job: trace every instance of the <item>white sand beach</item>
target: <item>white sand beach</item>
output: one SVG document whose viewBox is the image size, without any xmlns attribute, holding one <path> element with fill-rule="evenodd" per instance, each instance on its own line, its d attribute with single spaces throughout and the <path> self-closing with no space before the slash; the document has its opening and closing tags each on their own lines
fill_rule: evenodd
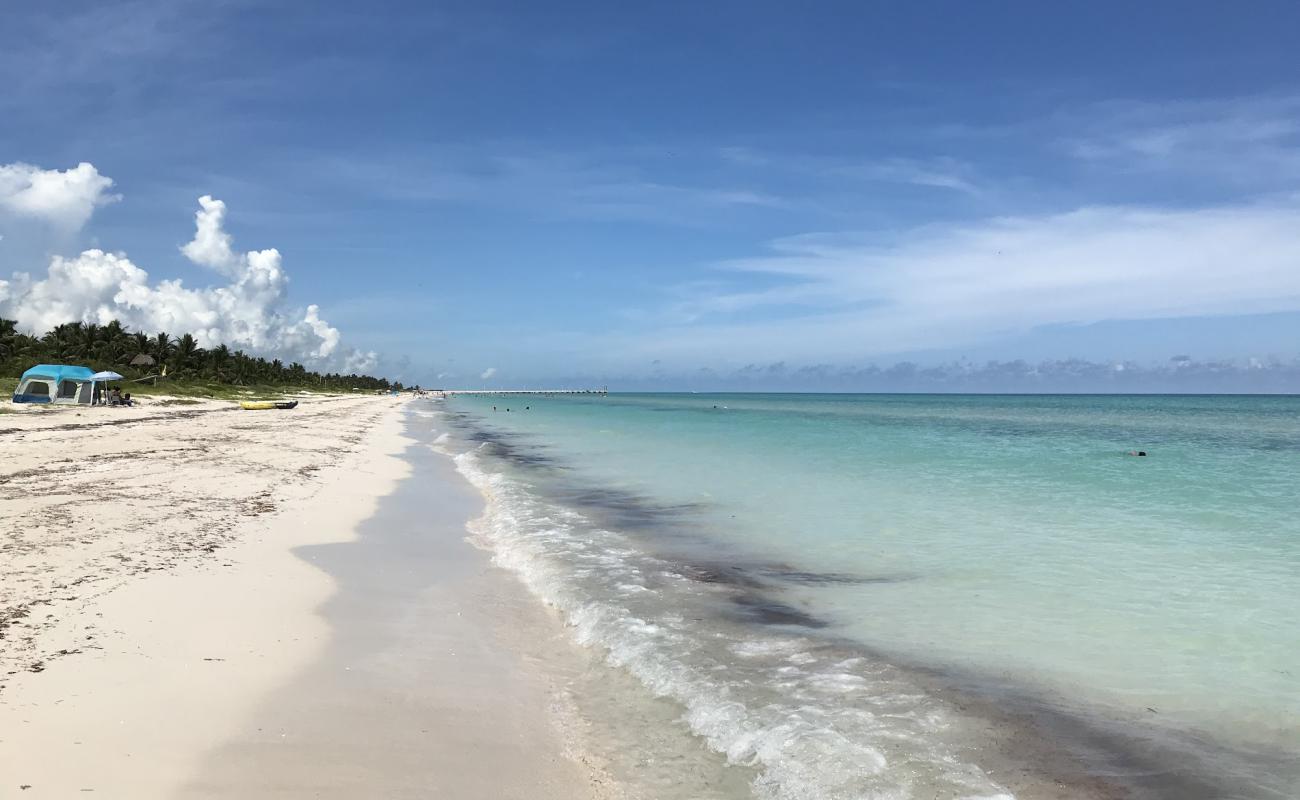
<svg viewBox="0 0 1300 800">
<path fill-rule="evenodd" d="M 0 532 L 0 797 L 288 797 L 602 797 L 602 779 L 584 766 L 554 724 L 554 676 L 565 668 L 560 623 L 464 540 L 466 523 L 478 510 L 478 495 L 441 462 L 439 479 L 421 484 L 418 503 L 391 509 L 410 525 L 373 520 L 412 467 L 403 457 L 402 400 L 389 397 L 311 398 L 292 411 L 245 412 L 223 402 L 121 409 L 50 410 L 0 416 Z M 397 538 L 367 543 L 364 531 L 392 532 Z"/>
</svg>

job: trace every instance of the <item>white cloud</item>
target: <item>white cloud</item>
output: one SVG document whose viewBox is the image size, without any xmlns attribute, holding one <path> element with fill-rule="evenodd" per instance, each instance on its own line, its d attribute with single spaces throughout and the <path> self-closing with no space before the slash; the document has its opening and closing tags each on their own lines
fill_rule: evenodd
<svg viewBox="0 0 1300 800">
<path fill-rule="evenodd" d="M 206 195 L 199 198 L 200 210 L 195 214 L 196 230 L 193 240 L 181 248 L 182 253 L 194 263 L 212 268 L 227 274 L 237 274 L 246 258 L 235 254 L 232 247 L 232 238 L 224 229 L 226 206 L 223 202 Z M 279 259 L 278 251 L 262 251 L 270 258 Z"/>
<path fill-rule="evenodd" d="M 976 343 L 1046 325 L 1300 310 L 1300 205 L 1282 204 L 1183 210 L 1095 207 L 1054 215 L 996 218 L 970 224 L 919 227 L 891 240 L 864 235 L 806 235 L 773 242 L 774 255 L 723 263 L 723 273 L 764 274 L 765 289 L 730 292 L 692 287 L 690 298 L 673 309 L 671 318 L 685 320 L 650 337 L 638 336 L 637 351 L 650 356 L 797 359 L 854 358 Z"/>
<path fill-rule="evenodd" d="M 341 333 L 322 318 L 316 304 L 296 313 L 286 306 L 288 278 L 277 249 L 238 252 L 224 227 L 226 205 L 206 195 L 199 200 L 194 239 L 180 249 L 194 263 L 212 269 L 227 280 L 223 284 L 196 289 L 185 288 L 179 280 L 150 281 L 148 273 L 123 254 L 89 248 L 74 258 L 53 257 L 44 277 L 36 278 L 21 272 L 0 283 L 0 316 L 15 319 L 22 330 L 39 333 L 71 320 L 104 324 L 115 318 L 129 327 L 147 332 L 192 333 L 203 348 L 222 344 L 269 356 L 298 360 L 320 369 L 358 372 L 374 368 L 377 354 L 341 348 Z M 87 163 L 65 173 L 34 170 L 42 175 L 68 175 L 79 172 L 82 177 L 62 185 L 99 185 L 97 192 L 80 192 L 84 197 L 99 197 L 110 182 Z M 60 193 L 42 184 L 42 201 L 24 200 L 30 207 L 71 209 L 75 204 L 48 200 Z M 66 210 L 52 216 L 68 223 L 78 216 Z M 87 217 L 97 201 L 86 201 Z M 12 173 L 12 168 L 0 167 L 0 175 Z"/>
<path fill-rule="evenodd" d="M 342 372 L 349 374 L 371 374 L 379 364 L 379 355 L 375 350 L 365 351 L 349 348 L 342 358 Z"/>
<path fill-rule="evenodd" d="M 1055 123 L 1069 132 L 1057 136 L 1056 148 L 1087 163 L 1090 169 L 1110 168 L 1114 173 L 1149 176 L 1164 173 L 1184 181 L 1207 178 L 1226 186 L 1242 186 L 1254 191 L 1290 189 L 1300 172 L 1300 95 L 1266 96 L 1174 102 L 1109 102 L 1072 112 Z"/>
<path fill-rule="evenodd" d="M 484 370 L 480 375 L 480 379 L 486 380 L 492 378 L 497 372 L 497 368 L 491 367 Z"/>
<path fill-rule="evenodd" d="M 858 178 L 872 182 L 899 183 L 942 189 L 948 189 L 973 195 L 979 194 L 979 189 L 965 176 L 974 171 L 970 167 L 952 158 L 940 158 L 925 160 L 898 158 L 834 165 L 826 162 L 821 168 L 823 172 L 851 178 Z M 817 160 L 804 159 L 805 162 Z"/>
<path fill-rule="evenodd" d="M 19 163 L 0 165 L 0 210 L 22 217 L 36 219 L 68 231 L 79 230 L 89 219 L 97 207 L 117 201 L 121 196 L 109 193 L 113 180 L 100 174 L 92 164 L 82 162 L 77 167 L 66 170 L 45 170 L 29 164 Z"/>
<path fill-rule="evenodd" d="M 650 163 L 642 163 L 646 153 L 634 151 L 608 151 L 571 154 L 556 152 L 531 152 L 515 155 L 498 155 L 474 149 L 440 146 L 436 151 L 382 156 L 366 162 L 355 159 L 327 159 L 312 171 L 345 182 L 349 191 L 367 191 L 406 201 L 433 201 L 511 209 L 553 218 L 635 221 L 696 226 L 713 224 L 720 217 L 789 206 L 787 199 L 749 185 L 686 183 L 670 180 Z"/>
</svg>

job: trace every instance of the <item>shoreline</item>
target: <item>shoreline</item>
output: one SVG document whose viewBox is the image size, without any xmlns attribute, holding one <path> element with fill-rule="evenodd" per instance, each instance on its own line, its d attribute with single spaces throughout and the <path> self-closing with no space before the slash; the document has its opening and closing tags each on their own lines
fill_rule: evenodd
<svg viewBox="0 0 1300 800">
<path fill-rule="evenodd" d="M 323 650 L 288 682 L 265 696 L 241 732 L 207 754 L 203 767 L 175 796 L 186 798 L 239 798 L 263 796 L 271 785 L 276 797 L 480 797 L 597 800 L 613 796 L 605 778 L 573 752 L 553 720 L 559 687 L 581 665 L 557 620 L 509 575 L 466 541 L 466 524 L 480 513 L 483 499 L 419 433 L 408 405 L 399 456 L 409 470 L 347 540 L 301 545 L 294 553 L 332 577 L 336 589 L 316 611 L 333 632 Z"/>
<path fill-rule="evenodd" d="M 436 746 L 427 737 L 409 740 L 406 767 L 441 751 L 455 756 L 442 772 L 463 775 L 473 767 L 495 788 L 511 785 L 500 751 L 476 752 L 500 732 L 474 727 L 471 715 L 452 726 L 439 713 L 454 681 L 494 663 L 495 686 L 516 677 L 514 694 L 479 692 L 473 710 L 485 720 L 529 708 L 527 750 L 514 774 L 521 798 L 539 774 L 550 775 L 555 797 L 597 797 L 594 781 L 569 756 L 549 721 L 550 694 L 541 669 L 524 670 L 498 640 L 479 642 L 480 657 L 443 663 L 441 674 L 382 675 L 367 686 L 335 683 L 327 694 L 303 688 L 361 654 L 355 644 L 376 614 L 397 620 L 398 604 L 380 603 L 359 614 L 364 603 L 345 589 L 363 573 L 328 555 L 364 547 L 375 519 L 404 485 L 432 500 L 459 491 L 449 480 L 413 488 L 412 441 L 404 430 L 410 404 L 381 397 L 317 401 L 285 414 L 228 414 L 220 402 L 180 411 L 146 406 L 128 415 L 62 413 L 21 420 L 7 433 L 28 452 L 0 474 L 6 525 L 20 532 L 3 542 L 7 556 L 0 695 L 0 796 L 60 798 L 91 791 L 112 797 L 317 797 L 322 787 L 284 758 L 287 752 L 307 753 L 314 772 L 329 773 L 339 796 L 425 796 L 417 776 L 394 768 L 392 751 L 362 745 L 399 735 L 393 716 L 371 714 L 358 729 L 356 716 L 381 687 L 388 690 L 386 709 L 405 709 L 405 721 L 440 733 Z M 486 559 L 464 542 L 464 520 L 450 512 L 418 530 L 444 555 L 460 549 L 460 574 L 435 574 L 445 593 L 477 585 L 480 597 L 501 598 L 504 586 L 487 577 Z M 267 732 L 266 720 L 288 709 L 311 717 L 317 748 Z M 44 456 L 85 444 L 85 427 L 94 427 L 102 458 L 88 462 Z M 367 580 L 389 579 L 407 554 L 389 544 Z M 412 651 L 434 640 L 418 626 L 396 644 Z M 372 770 L 329 770 L 363 757 L 373 759 Z M 461 637 L 474 632 L 471 620 L 463 626 L 442 636 Z M 81 506 L 97 508 L 88 522 L 75 511 Z M 114 467 L 128 462 L 128 477 L 114 477 Z M 424 685 L 423 705 L 411 701 Z M 256 769 L 231 771 L 236 762 Z M 69 534 L 67 520 L 82 522 Z"/>
<path fill-rule="evenodd" d="M 441 447 L 438 405 L 382 398 L 322 400 L 286 414 L 228 414 L 225 404 L 98 414 L 47 414 L 18 432 L 27 448 L 80 442 L 87 427 L 108 457 L 88 463 L 26 455 L 0 475 L 4 522 L 24 532 L 5 542 L 6 578 L 18 577 L 24 603 L 6 579 L 0 621 L 0 797 L 63 797 L 86 791 L 141 798 L 482 797 L 595 800 L 629 797 L 727 799 L 752 796 L 763 772 L 742 754 L 731 763 L 683 723 L 683 701 L 656 692 L 598 642 L 585 643 L 576 623 L 505 562 L 477 528 L 492 500 Z M 847 663 L 866 654 L 959 714 L 957 751 L 1021 799 L 1211 797 L 1229 789 L 1195 763 L 1194 752 L 1077 714 L 1027 690 L 890 656 L 831 634 L 809 635 L 819 653 Z M 721 596 L 732 589 L 771 604 L 746 577 L 743 561 L 727 570 L 682 562 L 683 573 Z M 552 462 L 509 439 L 484 435 L 502 457 L 530 468 Z M 94 519 L 63 537 L 71 503 L 101 503 Z M 600 495 L 588 499 L 641 520 L 654 509 L 632 507 L 634 499 Z M 134 468 L 129 482 L 113 481 L 112 467 L 129 458 Z M 136 529 L 142 507 L 172 509 Z M 751 620 L 754 631 L 783 629 Z"/>
</svg>

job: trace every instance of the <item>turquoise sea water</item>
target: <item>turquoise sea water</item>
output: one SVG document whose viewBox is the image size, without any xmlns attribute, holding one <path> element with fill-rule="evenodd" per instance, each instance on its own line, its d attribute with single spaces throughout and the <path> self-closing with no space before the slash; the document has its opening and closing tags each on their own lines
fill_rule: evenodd
<svg viewBox="0 0 1300 800">
<path fill-rule="evenodd" d="M 490 499 L 482 536 L 503 563 L 569 616 L 580 639 L 609 650 L 611 662 L 683 707 L 682 724 L 734 762 L 756 769 L 753 794 L 772 797 L 989 797 L 1011 793 L 960 694 L 1015 709 L 1014 718 L 1058 732 L 1063 750 L 1082 745 L 1060 731 L 1087 731 L 1087 746 L 1106 752 L 1088 767 L 1159 796 L 1296 797 L 1300 764 L 1300 397 L 707 395 L 591 397 L 453 397 L 439 404 L 449 434 L 440 443 Z"/>
</svg>

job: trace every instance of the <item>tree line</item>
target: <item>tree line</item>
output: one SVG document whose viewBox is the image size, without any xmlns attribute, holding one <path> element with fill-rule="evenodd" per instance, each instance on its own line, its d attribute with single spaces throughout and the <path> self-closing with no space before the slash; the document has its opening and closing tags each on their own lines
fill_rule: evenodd
<svg viewBox="0 0 1300 800">
<path fill-rule="evenodd" d="M 115 320 L 103 325 L 78 322 L 65 323 L 39 336 L 20 333 L 14 320 L 0 319 L 0 373 L 17 378 L 27 369 L 39 363 L 83 364 L 97 370 L 112 370 L 132 379 L 165 373 L 167 379 L 199 379 L 214 383 L 234 385 L 279 385 L 340 390 L 356 389 L 373 390 L 401 389 L 401 384 L 366 375 L 315 372 L 296 362 L 286 364 L 280 360 L 254 356 L 222 344 L 210 349 L 203 349 L 190 333 L 175 337 L 163 332 L 152 334 L 131 330 Z"/>
</svg>

